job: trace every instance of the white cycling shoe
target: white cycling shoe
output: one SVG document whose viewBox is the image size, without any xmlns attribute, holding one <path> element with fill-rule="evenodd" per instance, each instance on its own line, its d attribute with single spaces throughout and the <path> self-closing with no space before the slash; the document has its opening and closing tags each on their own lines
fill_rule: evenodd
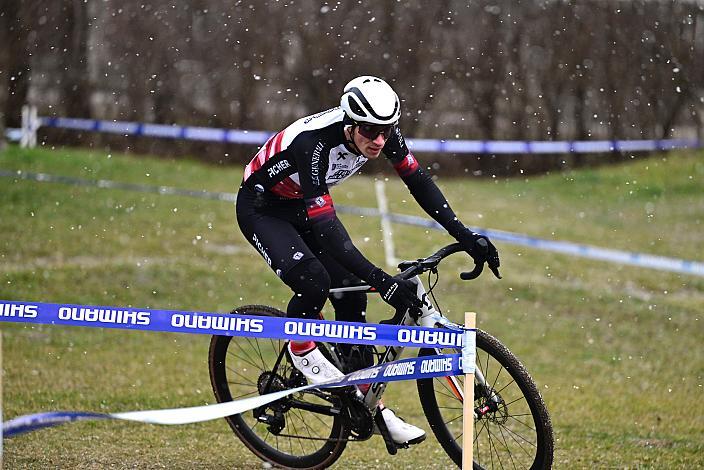
<svg viewBox="0 0 704 470">
<path fill-rule="evenodd" d="M 388 408 L 381 409 L 382 416 L 392 439 L 397 445 L 408 445 L 417 444 L 425 440 L 427 434 L 423 430 L 406 422 L 402 419 L 396 416 L 394 412 Z"/>
<path fill-rule="evenodd" d="M 334 379 L 341 379 L 345 375 L 324 356 L 318 347 L 301 356 L 299 356 L 291 352 L 291 346 L 289 342 L 288 348 L 293 365 L 304 375 L 310 384 L 319 384 Z"/>
</svg>

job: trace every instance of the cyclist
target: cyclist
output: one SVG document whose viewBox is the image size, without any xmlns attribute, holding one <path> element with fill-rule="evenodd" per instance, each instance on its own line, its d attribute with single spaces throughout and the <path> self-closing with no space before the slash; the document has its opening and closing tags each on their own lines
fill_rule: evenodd
<svg viewBox="0 0 704 470">
<path fill-rule="evenodd" d="M 432 179 L 421 167 L 406 145 L 398 125 L 401 114 L 399 97 L 386 82 L 373 76 L 361 76 L 350 81 L 344 88 L 339 106 L 298 120 L 270 138 L 246 167 L 236 206 L 238 223 L 243 233 L 277 275 L 294 293 L 287 307 L 287 316 L 298 318 L 320 318 L 331 287 L 349 286 L 365 281 L 379 292 L 383 300 L 398 310 L 420 306 L 414 282 L 392 276 L 370 262 L 357 250 L 337 215 L 328 189 L 356 173 L 368 160 L 376 159 L 383 152 L 421 207 L 459 241 L 477 265 L 486 263 L 498 278 L 499 257 L 496 249 L 486 236 L 474 232 L 461 223 Z M 313 341 L 290 341 L 289 350 L 294 366 L 301 371 L 310 383 L 317 383 L 344 375 L 321 352 Z M 337 321 L 365 322 L 366 295 L 360 291 L 329 295 Z M 425 431 L 405 422 L 381 404 L 383 417 L 396 444 L 412 444 L 424 440 Z"/>
</svg>

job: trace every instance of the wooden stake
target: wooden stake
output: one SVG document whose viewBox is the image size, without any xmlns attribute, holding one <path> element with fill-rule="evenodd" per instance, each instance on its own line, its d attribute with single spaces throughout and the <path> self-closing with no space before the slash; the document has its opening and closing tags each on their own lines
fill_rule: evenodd
<svg viewBox="0 0 704 470">
<path fill-rule="evenodd" d="M 463 433 L 462 470 L 471 470 L 473 467 L 473 442 L 474 420 L 474 373 L 465 375 L 463 397 Z M 476 312 L 465 312 L 465 329 L 476 329 Z"/>
</svg>

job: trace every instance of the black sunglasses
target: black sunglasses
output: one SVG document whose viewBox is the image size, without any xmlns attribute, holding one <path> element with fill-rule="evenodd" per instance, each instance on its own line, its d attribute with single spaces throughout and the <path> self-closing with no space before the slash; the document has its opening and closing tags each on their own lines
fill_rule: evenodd
<svg viewBox="0 0 704 470">
<path fill-rule="evenodd" d="M 394 131 L 395 125 L 385 125 L 363 124 L 358 125 L 360 135 L 370 140 L 375 140 L 379 134 L 383 134 L 385 141 L 389 139 Z"/>
</svg>

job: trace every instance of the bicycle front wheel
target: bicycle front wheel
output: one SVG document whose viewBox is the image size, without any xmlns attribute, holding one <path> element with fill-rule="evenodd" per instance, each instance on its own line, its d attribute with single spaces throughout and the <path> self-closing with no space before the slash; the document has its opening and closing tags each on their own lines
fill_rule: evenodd
<svg viewBox="0 0 704 470">
<path fill-rule="evenodd" d="M 553 459 L 553 435 L 551 422 L 544 402 L 534 382 L 524 367 L 512 353 L 495 338 L 483 331 L 477 330 L 476 367 L 484 378 L 484 383 L 475 375 L 474 396 L 475 423 L 473 441 L 474 469 L 512 468 L 525 469 L 542 469 L 551 467 Z M 423 409 L 433 432 L 441 445 L 455 463 L 460 467 L 462 459 L 463 410 L 462 403 L 464 376 L 417 380 L 417 385 Z M 456 350 L 421 349 L 419 356 L 456 352 Z"/>
<path fill-rule="evenodd" d="M 349 433 L 348 426 L 339 412 L 337 397 L 323 390 L 311 389 L 287 397 L 255 410 L 225 418 L 236 435 L 257 456 L 276 465 L 288 468 L 307 469 L 326 468 L 336 461 L 344 450 Z M 209 352 L 209 366 L 211 382 L 217 401 L 221 403 L 291 388 L 305 383 L 305 378 L 291 365 L 287 354 L 280 355 L 286 341 L 242 337 L 212 336 Z M 265 306 L 246 306 L 235 309 L 232 314 L 285 317 L 284 313 L 274 308 Z"/>
</svg>

